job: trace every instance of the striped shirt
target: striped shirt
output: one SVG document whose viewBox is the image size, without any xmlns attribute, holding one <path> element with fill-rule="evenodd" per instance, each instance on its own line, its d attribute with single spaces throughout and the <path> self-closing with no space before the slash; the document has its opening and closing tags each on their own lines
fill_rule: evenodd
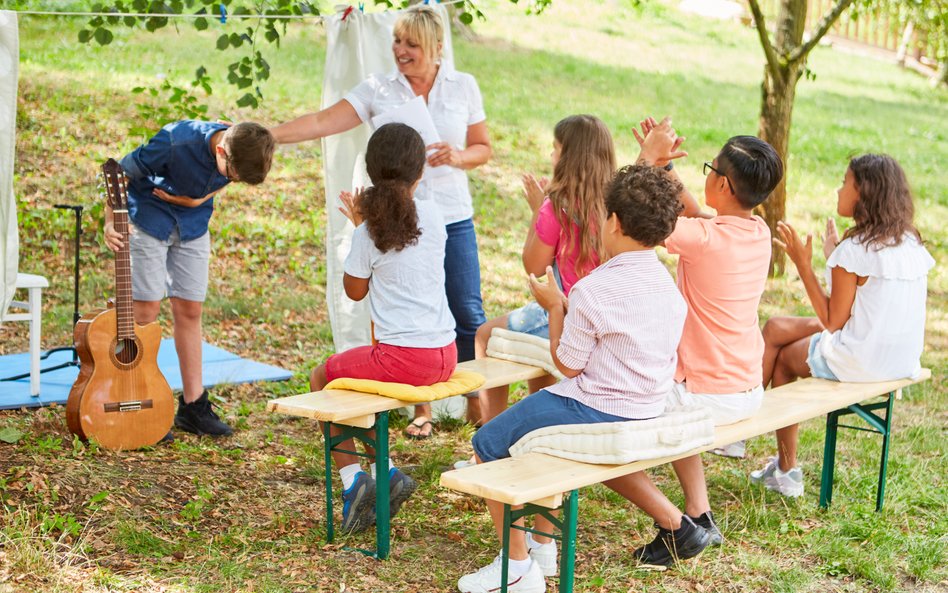
<svg viewBox="0 0 948 593">
<path fill-rule="evenodd" d="M 602 412 L 630 419 L 641 419 L 659 416 L 664 412 L 666 396 L 672 389 L 677 362 L 677 349 L 687 311 L 686 303 L 654 250 L 620 252 L 574 285 L 569 296 L 569 307 L 557 353 L 559 360 L 567 367 L 583 371 L 579 375 L 548 388 L 550 392 L 573 399 Z"/>
</svg>

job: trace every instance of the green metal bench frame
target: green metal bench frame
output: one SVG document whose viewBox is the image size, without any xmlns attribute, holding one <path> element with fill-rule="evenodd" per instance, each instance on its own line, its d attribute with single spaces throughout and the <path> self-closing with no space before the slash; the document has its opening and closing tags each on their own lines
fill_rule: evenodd
<svg viewBox="0 0 948 593">
<path fill-rule="evenodd" d="M 563 501 L 559 509 L 562 513 L 562 520 L 553 515 L 554 509 L 528 503 L 517 509 L 508 504 L 504 504 L 504 536 L 502 544 L 502 569 L 500 593 L 507 593 L 510 530 L 515 529 L 550 537 L 560 542 L 560 562 L 559 589 L 560 593 L 572 592 L 574 582 L 578 505 L 578 489 L 564 494 Z M 560 531 L 560 536 L 513 524 L 521 518 L 534 515 L 542 515 Z"/>
<path fill-rule="evenodd" d="M 837 435 L 839 427 L 862 431 L 882 434 L 882 447 L 876 498 L 876 512 L 881 511 L 883 506 L 887 471 L 887 465 L 891 434 L 895 400 L 897 392 L 893 391 L 886 396 L 884 401 L 868 404 L 854 404 L 827 414 L 825 440 L 819 506 L 826 509 L 832 500 Z M 869 424 L 870 428 L 840 424 L 839 418 L 853 413 Z M 885 408 L 885 417 L 883 418 L 872 412 Z"/>
<path fill-rule="evenodd" d="M 326 535 L 327 542 L 332 543 L 334 539 L 332 471 L 333 466 L 331 454 L 335 451 L 352 454 L 362 457 L 369 458 L 368 454 L 338 448 L 338 445 L 350 438 L 356 438 L 376 450 L 376 548 L 372 550 L 354 548 L 354 550 L 380 560 L 385 560 L 389 556 L 391 531 L 390 527 L 389 452 L 389 411 L 376 413 L 374 426 L 369 429 L 356 427 L 335 423 L 343 432 L 335 437 L 330 436 L 330 428 L 334 423 L 327 421 L 322 422 L 325 444 Z M 374 429 L 377 437 L 373 438 L 368 433 Z"/>
</svg>

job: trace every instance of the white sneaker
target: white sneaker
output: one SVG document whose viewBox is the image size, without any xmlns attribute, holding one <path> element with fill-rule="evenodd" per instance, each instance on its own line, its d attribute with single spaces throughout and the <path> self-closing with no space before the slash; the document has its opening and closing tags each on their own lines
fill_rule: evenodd
<svg viewBox="0 0 948 593">
<path fill-rule="evenodd" d="M 539 566 L 542 576 L 547 577 L 556 576 L 557 572 L 558 553 L 555 539 L 549 542 L 529 549 L 529 557 Z"/>
<path fill-rule="evenodd" d="M 764 486 L 768 489 L 779 492 L 781 494 L 788 497 L 798 497 L 803 495 L 804 491 L 803 476 L 802 471 L 799 467 L 795 467 L 786 472 L 782 472 L 778 467 L 771 476 L 764 480 Z"/>
<path fill-rule="evenodd" d="M 467 467 L 471 466 L 476 465 L 476 462 L 472 456 L 471 458 L 459 460 L 453 464 L 453 468 L 458 470 Z"/>
<path fill-rule="evenodd" d="M 768 459 L 767 464 L 761 470 L 755 470 L 750 473 L 750 478 L 753 483 L 763 483 L 767 478 L 771 477 L 778 468 L 779 457 L 773 456 Z"/>
<path fill-rule="evenodd" d="M 719 456 L 731 458 L 737 458 L 741 459 L 745 457 L 746 449 L 745 441 L 741 440 L 722 447 L 718 447 L 711 450 L 712 453 Z"/>
<path fill-rule="evenodd" d="M 458 588 L 461 593 L 494 593 L 500 590 L 501 582 L 502 556 L 499 554 L 490 564 L 473 573 L 462 576 L 458 582 Z M 531 561 L 530 566 L 526 574 L 515 577 L 508 573 L 507 589 L 509 593 L 545 593 L 546 589 L 545 579 L 536 561 Z"/>
</svg>

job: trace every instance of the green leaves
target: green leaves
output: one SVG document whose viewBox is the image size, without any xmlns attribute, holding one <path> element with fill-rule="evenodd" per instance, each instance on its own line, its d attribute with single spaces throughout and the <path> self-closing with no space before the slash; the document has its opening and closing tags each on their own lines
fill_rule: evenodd
<svg viewBox="0 0 948 593">
<path fill-rule="evenodd" d="M 24 433 L 16 428 L 11 426 L 0 428 L 0 441 L 10 444 L 14 444 L 23 439 Z"/>
</svg>

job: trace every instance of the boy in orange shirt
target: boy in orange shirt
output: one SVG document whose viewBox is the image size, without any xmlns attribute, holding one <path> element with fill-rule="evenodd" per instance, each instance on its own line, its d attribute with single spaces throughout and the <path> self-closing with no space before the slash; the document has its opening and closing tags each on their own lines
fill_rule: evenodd
<svg viewBox="0 0 948 593">
<path fill-rule="evenodd" d="M 768 197 L 783 175 L 783 164 L 773 147 L 753 135 L 731 137 L 713 161 L 704 163 L 706 204 L 716 211 L 716 216 L 704 213 L 695 199 L 686 189 L 681 196 L 685 209 L 674 231 L 663 243 L 670 254 L 678 254 L 677 284 L 689 307 L 679 348 L 675 388 L 668 405 L 702 405 L 710 408 L 716 425 L 731 424 L 751 416 L 759 409 L 763 395 L 762 376 L 763 342 L 757 311 L 766 283 L 771 255 L 771 234 L 765 222 L 753 213 L 753 209 Z M 696 455 L 673 463 L 686 499 L 685 512 L 697 524 L 708 530 L 714 544 L 722 544 L 723 538 L 713 520 L 700 456 Z M 669 169 L 671 153 L 662 154 L 635 132 L 642 147 L 639 160 Z M 667 133 L 672 127 L 667 119 L 658 124 L 651 117 L 640 124 L 643 132 Z M 743 457 L 743 443 L 735 443 L 728 454 Z"/>
</svg>

